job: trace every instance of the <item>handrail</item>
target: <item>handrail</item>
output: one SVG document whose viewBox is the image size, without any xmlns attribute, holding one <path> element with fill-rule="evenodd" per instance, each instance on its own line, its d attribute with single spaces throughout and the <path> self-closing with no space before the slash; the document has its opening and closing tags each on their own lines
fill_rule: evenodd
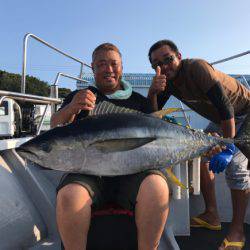
<svg viewBox="0 0 250 250">
<path fill-rule="evenodd" d="M 44 111 L 42 115 L 42 118 L 40 122 L 39 123 L 38 128 L 36 134 L 37 135 L 39 135 L 41 130 L 42 125 L 45 117 L 45 113 L 46 114 L 49 103 L 47 103 Z M 6 100 L 6 98 L 15 100 L 16 98 L 13 96 L 1 96 L 0 99 L 0 106 L 5 98 Z"/>
<path fill-rule="evenodd" d="M 243 53 L 237 54 L 233 56 L 229 57 L 216 61 L 215 61 L 209 64 L 213 65 L 225 62 L 236 58 L 241 57 L 245 55 L 250 54 L 250 50 L 244 52 Z"/>
<path fill-rule="evenodd" d="M 234 55 L 230 57 L 225 58 L 211 63 L 211 65 L 213 65 L 225 62 L 231 60 L 236 59 L 234 58 L 238 58 L 244 56 L 248 54 L 250 54 L 250 50 L 246 51 L 242 53 Z M 247 87 L 249 88 L 249 84 L 246 79 L 243 75 L 240 75 L 243 79 L 245 82 Z"/>
<path fill-rule="evenodd" d="M 68 78 L 82 82 L 87 83 L 89 83 L 89 81 L 76 77 L 60 72 L 58 72 L 58 73 L 55 80 L 54 84 L 51 85 L 51 89 L 50 96 L 54 98 L 58 98 L 58 83 L 60 76 L 64 76 L 64 77 Z M 56 112 L 56 106 L 55 104 L 51 104 L 51 112 L 52 114 Z"/>
<path fill-rule="evenodd" d="M 1 96 L 0 101 L 0 105 L 1 105 L 4 99 L 9 98 L 6 96 Z"/>
<path fill-rule="evenodd" d="M 53 103 L 56 104 L 60 104 L 61 102 L 61 100 L 57 98 L 55 98 L 40 96 L 34 95 L 21 93 L 15 92 L 6 91 L 0 90 L 0 96 L 3 96 L 12 97 L 12 99 L 13 99 L 30 102 L 44 104 L 49 104 Z"/>
<path fill-rule="evenodd" d="M 59 53 L 81 64 L 80 73 L 80 77 L 82 77 L 83 71 L 83 66 L 87 66 L 86 67 L 92 68 L 91 66 L 76 58 L 51 45 L 45 41 L 31 33 L 27 33 L 24 37 L 23 46 L 23 56 L 22 73 L 21 92 L 21 93 L 25 93 L 26 83 L 26 71 L 27 55 L 27 51 L 28 39 L 31 37 L 41 43 L 45 45 Z"/>
<path fill-rule="evenodd" d="M 60 72 L 59 72 L 56 77 L 55 81 L 53 85 L 57 85 L 59 80 L 60 76 L 64 76 L 64 77 L 79 81 L 86 83 L 89 83 L 89 81 L 76 77 L 70 75 Z"/>
</svg>

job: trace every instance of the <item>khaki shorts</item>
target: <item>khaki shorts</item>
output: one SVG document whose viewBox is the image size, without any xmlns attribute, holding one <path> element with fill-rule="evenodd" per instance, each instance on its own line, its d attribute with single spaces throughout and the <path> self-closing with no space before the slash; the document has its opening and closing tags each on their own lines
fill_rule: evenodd
<svg viewBox="0 0 250 250">
<path fill-rule="evenodd" d="M 87 175 L 75 173 L 66 174 L 62 178 L 57 189 L 57 192 L 62 188 L 67 185 L 73 183 L 77 183 L 81 185 L 87 189 L 92 199 L 92 208 L 97 210 L 103 207 L 103 204 L 114 203 L 120 206 L 125 209 L 129 210 L 134 211 L 136 203 L 137 193 L 138 195 L 139 188 L 142 182 L 148 175 L 154 174 L 162 176 L 167 182 L 166 176 L 159 170 L 148 170 L 143 172 L 135 174 L 122 176 L 108 177 L 103 177 Z"/>
</svg>

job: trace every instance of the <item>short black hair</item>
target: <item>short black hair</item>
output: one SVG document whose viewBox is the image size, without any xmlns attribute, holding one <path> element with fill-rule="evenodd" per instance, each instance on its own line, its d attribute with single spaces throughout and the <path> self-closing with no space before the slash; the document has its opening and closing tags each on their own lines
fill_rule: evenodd
<svg viewBox="0 0 250 250">
<path fill-rule="evenodd" d="M 108 51 L 112 50 L 117 52 L 120 56 L 121 57 L 122 57 L 121 53 L 118 48 L 118 47 L 111 43 L 104 43 L 102 44 L 95 48 L 95 49 L 92 54 L 92 60 L 93 62 L 95 58 L 97 53 L 100 51 Z"/>
<path fill-rule="evenodd" d="M 149 60 L 151 63 L 151 56 L 152 52 L 160 48 L 165 45 L 168 45 L 177 55 L 179 52 L 178 47 L 176 45 L 173 41 L 165 39 L 166 40 L 160 40 L 153 44 L 150 48 L 148 54 Z"/>
</svg>

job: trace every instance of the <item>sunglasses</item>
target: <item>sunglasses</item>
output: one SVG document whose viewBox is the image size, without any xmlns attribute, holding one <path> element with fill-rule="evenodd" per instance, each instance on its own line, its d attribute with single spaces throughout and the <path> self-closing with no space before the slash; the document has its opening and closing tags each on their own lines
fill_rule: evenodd
<svg viewBox="0 0 250 250">
<path fill-rule="evenodd" d="M 152 67 L 155 71 L 158 65 L 160 68 L 161 66 L 170 64 L 171 63 L 174 61 L 175 57 L 176 56 L 173 55 L 169 56 L 163 59 L 163 61 L 160 61 L 154 64 L 152 64 Z"/>
</svg>

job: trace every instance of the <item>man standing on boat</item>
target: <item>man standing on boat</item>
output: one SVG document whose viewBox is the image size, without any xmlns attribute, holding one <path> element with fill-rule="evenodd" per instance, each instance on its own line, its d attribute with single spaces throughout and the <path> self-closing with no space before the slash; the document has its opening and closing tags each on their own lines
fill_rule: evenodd
<svg viewBox="0 0 250 250">
<path fill-rule="evenodd" d="M 169 192 L 167 183 L 164 175 L 159 171 L 153 170 L 127 176 L 107 177 L 102 177 L 79 174 L 68 174 L 62 178 L 58 188 L 56 213 L 59 232 L 66 250 L 81 250 L 86 249 L 87 237 L 90 224 L 91 212 L 102 207 L 107 200 L 117 204 L 124 209 L 129 210 L 134 212 L 137 229 L 138 247 L 139 250 L 150 250 L 157 249 L 165 224 L 167 217 L 169 208 Z M 122 80 L 122 63 L 121 54 L 117 47 L 109 43 L 105 43 L 97 47 L 92 54 L 92 65 L 95 81 L 96 88 L 92 87 L 82 90 L 72 92 L 65 100 L 60 110 L 53 115 L 51 123 L 52 127 L 73 122 L 88 115 L 88 111 L 93 110 L 96 104 L 102 101 L 110 102 L 116 105 L 149 113 L 152 111 L 150 103 L 148 99 L 133 91 L 129 83 Z"/>
<path fill-rule="evenodd" d="M 213 68 L 210 64 L 203 60 L 199 59 L 186 59 L 182 60 L 181 55 L 176 45 L 171 40 L 162 40 L 155 43 L 150 49 L 148 55 L 151 64 L 156 73 L 149 91 L 148 95 L 155 110 L 163 109 L 162 108 L 172 94 L 192 109 L 207 119 L 211 121 L 205 132 L 219 132 L 226 138 L 233 138 L 244 117 L 247 113 L 250 106 L 250 91 L 233 78 Z M 234 155 L 232 160 L 226 169 L 226 177 L 228 185 L 231 190 L 233 209 L 233 217 L 228 234 L 219 249 L 241 249 L 245 240 L 243 226 L 250 187 L 250 183 L 249 170 L 247 170 L 247 158 L 240 152 L 231 148 L 225 157 L 226 161 Z M 205 212 L 192 219 L 191 225 L 195 227 L 205 227 L 212 230 L 220 230 L 221 226 L 217 208 L 215 193 L 214 174 L 209 171 L 209 162 L 203 161 L 201 168 L 201 188 L 205 202 L 206 207 Z M 212 164 L 213 173 L 223 171 L 227 164 Z"/>
</svg>

